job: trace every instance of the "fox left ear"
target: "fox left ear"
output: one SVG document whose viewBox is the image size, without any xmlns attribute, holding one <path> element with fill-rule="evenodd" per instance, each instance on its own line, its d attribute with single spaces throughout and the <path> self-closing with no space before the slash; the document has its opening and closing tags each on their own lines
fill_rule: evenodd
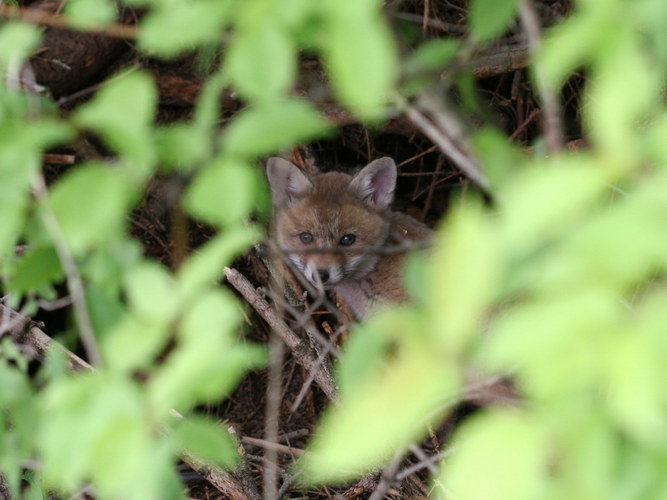
<svg viewBox="0 0 667 500">
<path fill-rule="evenodd" d="M 388 157 L 384 157 L 371 162 L 366 166 L 354 177 L 350 183 L 350 189 L 357 194 L 366 205 L 374 209 L 383 210 L 388 208 L 393 201 L 397 175 L 397 168 L 393 159 Z"/>
</svg>

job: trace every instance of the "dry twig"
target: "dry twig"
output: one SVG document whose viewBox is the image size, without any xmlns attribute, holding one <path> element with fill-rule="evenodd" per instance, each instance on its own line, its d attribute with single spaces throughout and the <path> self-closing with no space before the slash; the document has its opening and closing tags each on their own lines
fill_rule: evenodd
<svg viewBox="0 0 667 500">
<path fill-rule="evenodd" d="M 60 14 L 34 8 L 16 7 L 12 5 L 0 4 L 0 17 L 7 19 L 18 19 L 29 23 L 58 28 L 71 29 L 72 23 L 68 18 Z M 123 24 L 111 23 L 88 28 L 88 32 L 93 33 L 99 33 L 118 38 L 129 39 L 136 39 L 138 30 L 136 26 Z"/>
<path fill-rule="evenodd" d="M 562 148 L 563 142 L 562 120 L 560 114 L 560 106 L 558 97 L 551 85 L 547 80 L 541 64 L 535 59 L 533 67 L 538 90 L 544 107 L 543 124 L 549 152 L 554 153 Z M 529 51 L 534 58 L 541 47 L 540 24 L 532 0 L 522 0 L 519 4 L 519 10 L 521 23 L 527 35 Z"/>
<path fill-rule="evenodd" d="M 325 365 L 319 361 L 318 357 L 314 355 L 307 344 L 292 331 L 266 300 L 260 296 L 249 281 L 237 270 L 230 268 L 225 268 L 225 274 L 229 282 L 264 319 L 290 349 L 296 361 L 304 367 L 308 372 L 313 374 L 315 380 L 328 398 L 336 402 L 336 388 L 333 378 Z"/>
<path fill-rule="evenodd" d="M 445 108 L 439 100 L 429 93 L 425 92 L 417 98 L 415 105 L 409 104 L 397 96 L 397 104 L 417 128 L 425 135 L 471 180 L 483 189 L 488 190 L 489 186 L 488 180 L 482 171 L 476 159 L 469 149 L 466 140 L 462 124 L 457 116 Z"/>
</svg>

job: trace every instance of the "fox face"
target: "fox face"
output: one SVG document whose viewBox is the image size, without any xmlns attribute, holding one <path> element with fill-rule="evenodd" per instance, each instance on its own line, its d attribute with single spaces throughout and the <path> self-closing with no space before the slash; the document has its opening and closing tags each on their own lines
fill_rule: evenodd
<svg viewBox="0 0 667 500">
<path fill-rule="evenodd" d="M 388 240 L 391 228 L 389 207 L 392 201 L 396 182 L 396 166 L 391 158 L 382 158 L 369 164 L 353 177 L 340 172 L 330 172 L 310 177 L 293 164 L 281 158 L 270 158 L 267 164 L 267 175 L 271 188 L 275 214 L 274 237 L 280 248 L 307 280 L 318 288 L 331 289 L 346 282 L 362 280 L 375 270 L 383 247 Z"/>
</svg>

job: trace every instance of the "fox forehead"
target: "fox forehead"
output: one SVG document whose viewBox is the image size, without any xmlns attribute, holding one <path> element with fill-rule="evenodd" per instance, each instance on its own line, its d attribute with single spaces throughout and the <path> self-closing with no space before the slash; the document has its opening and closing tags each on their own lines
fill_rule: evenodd
<svg viewBox="0 0 667 500">
<path fill-rule="evenodd" d="M 289 231 L 296 234 L 306 231 L 323 240 L 338 239 L 344 233 L 366 231 L 373 233 L 373 227 L 384 222 L 379 215 L 371 213 L 358 202 L 351 200 L 347 201 L 341 200 L 330 200 L 311 198 L 303 201 L 281 215 L 279 224 Z"/>
</svg>

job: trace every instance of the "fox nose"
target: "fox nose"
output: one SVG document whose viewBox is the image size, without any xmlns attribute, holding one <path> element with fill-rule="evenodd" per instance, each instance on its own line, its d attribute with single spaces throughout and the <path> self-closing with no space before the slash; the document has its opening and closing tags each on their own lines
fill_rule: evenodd
<svg viewBox="0 0 667 500">
<path fill-rule="evenodd" d="M 318 269 L 318 273 L 322 283 L 326 283 L 329 279 L 330 278 L 330 274 L 328 270 L 326 269 Z"/>
</svg>

